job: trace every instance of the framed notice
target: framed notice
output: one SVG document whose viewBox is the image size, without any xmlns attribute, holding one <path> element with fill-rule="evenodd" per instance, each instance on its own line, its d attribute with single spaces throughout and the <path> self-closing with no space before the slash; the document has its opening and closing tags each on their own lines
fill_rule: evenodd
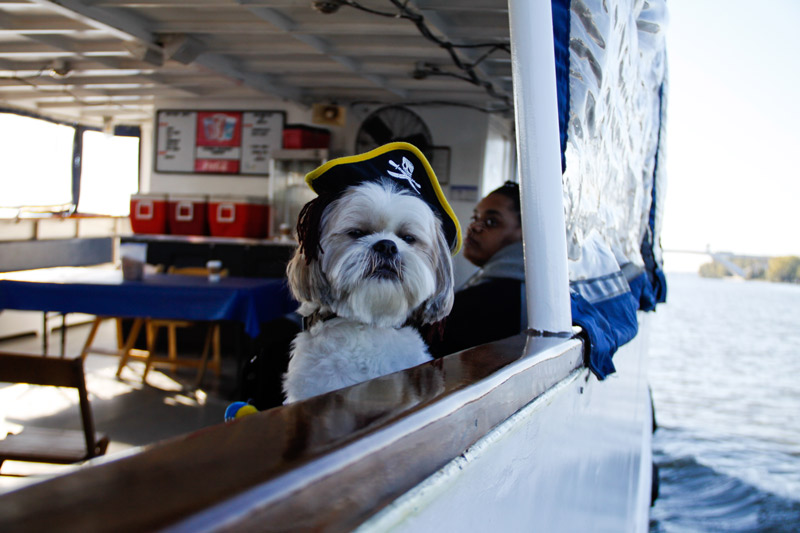
<svg viewBox="0 0 800 533">
<path fill-rule="evenodd" d="M 160 172 L 211 174 L 228 174 L 268 176 L 270 152 L 281 149 L 285 116 L 283 111 L 269 111 L 159 110 L 157 116 L 155 171 Z"/>
</svg>

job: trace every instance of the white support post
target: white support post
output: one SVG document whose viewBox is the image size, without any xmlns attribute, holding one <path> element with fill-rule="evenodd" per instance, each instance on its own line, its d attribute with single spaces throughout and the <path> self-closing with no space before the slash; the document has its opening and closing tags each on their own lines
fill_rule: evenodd
<svg viewBox="0 0 800 533">
<path fill-rule="evenodd" d="M 509 0 L 509 11 L 517 141 L 522 207 L 522 218 L 524 238 L 528 327 L 539 332 L 561 334 L 571 332 L 572 321 L 570 303 L 560 150 L 555 63 L 551 4 L 550 0 Z"/>
</svg>

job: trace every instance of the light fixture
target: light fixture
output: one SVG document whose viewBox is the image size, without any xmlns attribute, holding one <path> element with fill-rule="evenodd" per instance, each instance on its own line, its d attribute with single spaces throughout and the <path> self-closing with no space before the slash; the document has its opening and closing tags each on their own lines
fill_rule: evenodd
<svg viewBox="0 0 800 533">
<path fill-rule="evenodd" d="M 62 78 L 68 76 L 72 71 L 72 65 L 64 59 L 55 59 L 49 66 L 49 73 L 51 77 L 58 78 Z"/>
<path fill-rule="evenodd" d="M 415 67 L 411 74 L 414 79 L 421 80 L 427 78 L 431 71 L 430 66 L 426 62 L 422 61 L 415 62 Z"/>
<path fill-rule="evenodd" d="M 312 3 L 312 7 L 316 10 L 324 14 L 332 14 L 339 10 L 340 7 L 345 4 L 345 0 L 314 0 Z"/>
<path fill-rule="evenodd" d="M 142 42 L 136 41 L 125 41 L 123 46 L 133 58 L 157 66 L 162 66 L 164 62 L 164 52 L 163 48 Z"/>
<path fill-rule="evenodd" d="M 205 51 L 205 47 L 203 43 L 194 37 L 183 34 L 165 34 L 161 36 L 160 41 L 166 57 L 184 64 L 190 64 L 200 55 Z"/>
</svg>

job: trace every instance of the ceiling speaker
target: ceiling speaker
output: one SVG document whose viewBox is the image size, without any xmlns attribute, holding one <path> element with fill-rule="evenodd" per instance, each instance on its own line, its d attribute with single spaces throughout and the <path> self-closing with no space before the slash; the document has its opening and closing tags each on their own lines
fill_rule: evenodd
<svg viewBox="0 0 800 533">
<path fill-rule="evenodd" d="M 333 126 L 344 126 L 346 121 L 346 112 L 344 107 L 335 105 L 325 104 L 313 104 L 312 111 L 312 123 Z"/>
</svg>

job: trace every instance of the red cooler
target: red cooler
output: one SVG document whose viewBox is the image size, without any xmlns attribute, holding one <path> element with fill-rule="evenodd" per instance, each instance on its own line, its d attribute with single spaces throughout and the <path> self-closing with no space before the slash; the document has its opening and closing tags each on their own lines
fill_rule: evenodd
<svg viewBox="0 0 800 533">
<path fill-rule="evenodd" d="M 167 195 L 163 194 L 154 194 L 140 193 L 131 196 L 130 205 L 130 219 L 133 232 L 139 234 L 165 234 L 167 229 Z"/>
<path fill-rule="evenodd" d="M 168 225 L 170 234 L 179 235 L 208 235 L 207 216 L 207 196 L 201 195 L 169 195 L 168 200 Z"/>
<path fill-rule="evenodd" d="M 271 236 L 271 210 L 267 197 L 247 197 L 247 204 L 252 212 L 248 217 L 248 235 L 252 238 L 267 238 Z"/>
<path fill-rule="evenodd" d="M 240 196 L 213 196 L 209 198 L 208 213 L 210 232 L 211 236 L 224 237 L 238 237 L 249 238 L 257 225 L 258 209 L 249 201 L 248 197 Z"/>
<path fill-rule="evenodd" d="M 283 134 L 283 149 L 305 149 L 310 148 L 325 149 L 329 148 L 330 140 L 330 133 L 328 129 L 296 124 L 288 124 L 284 127 Z"/>
<path fill-rule="evenodd" d="M 247 221 L 247 213 L 246 204 L 243 197 L 239 196 L 212 196 L 208 202 L 208 225 L 212 236 L 217 237 L 247 237 L 248 228 Z"/>
</svg>

